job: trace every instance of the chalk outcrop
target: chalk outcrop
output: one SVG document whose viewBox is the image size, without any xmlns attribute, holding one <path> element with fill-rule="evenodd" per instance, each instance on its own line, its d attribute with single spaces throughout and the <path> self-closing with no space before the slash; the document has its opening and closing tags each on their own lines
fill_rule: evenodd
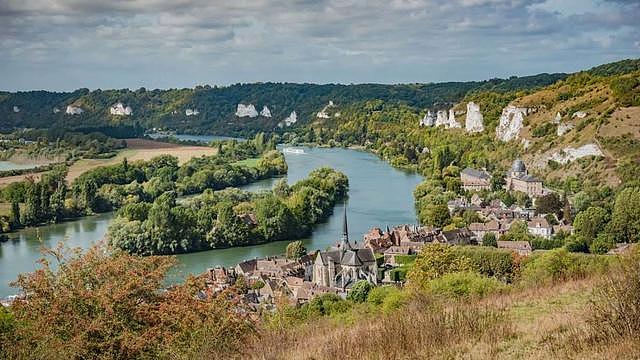
<svg viewBox="0 0 640 360">
<path fill-rule="evenodd" d="M 260 116 L 266 117 L 269 118 L 273 117 L 272 116 L 270 110 L 266 105 L 264 105 L 262 111 L 261 109 Z"/>
<path fill-rule="evenodd" d="M 237 105 L 237 109 L 235 113 L 236 117 L 248 117 L 253 118 L 258 116 L 259 115 L 253 104 L 251 104 L 245 105 L 241 103 Z"/>
<path fill-rule="evenodd" d="M 279 123 L 278 125 L 280 128 L 284 127 L 288 127 L 296 123 L 297 121 L 297 115 L 295 111 L 295 110 L 291 112 L 289 116 Z"/>
<path fill-rule="evenodd" d="M 465 123 L 465 128 L 467 132 L 471 133 L 475 133 L 484 131 L 483 116 L 480 110 L 480 106 L 472 102 L 467 103 L 467 107 Z"/>
<path fill-rule="evenodd" d="M 560 124 L 562 117 L 560 113 L 561 112 L 557 112 L 557 113 L 553 121 L 554 124 Z"/>
<path fill-rule="evenodd" d="M 56 107 L 53 108 L 53 113 L 56 114 L 60 112 L 60 109 Z"/>
<path fill-rule="evenodd" d="M 446 110 L 438 110 L 436 114 L 436 119 L 435 126 L 437 127 L 442 126 L 446 126 L 450 123 L 449 122 Z"/>
<path fill-rule="evenodd" d="M 600 149 L 597 144 L 592 143 L 586 144 L 577 148 L 567 147 L 562 150 L 562 151 L 554 153 L 548 157 L 548 160 L 552 160 L 562 164 L 566 164 L 581 158 L 592 156 L 604 156 L 603 152 Z"/>
<path fill-rule="evenodd" d="M 587 115 L 587 113 L 583 111 L 577 111 L 572 114 L 572 118 L 577 118 L 582 119 L 586 117 Z"/>
<path fill-rule="evenodd" d="M 65 113 L 68 115 L 79 115 L 83 113 L 85 111 L 80 107 L 71 105 L 67 105 Z"/>
<path fill-rule="evenodd" d="M 573 129 L 574 127 L 574 125 L 569 123 L 560 123 L 557 128 L 557 135 L 558 137 L 562 136 Z"/>
<path fill-rule="evenodd" d="M 449 110 L 448 127 L 451 128 L 460 128 L 462 127 L 460 123 L 456 120 L 454 110 L 452 109 Z"/>
<path fill-rule="evenodd" d="M 524 118 L 528 112 L 528 108 L 521 108 L 510 105 L 503 109 L 501 116 L 500 115 L 499 123 L 496 129 L 496 137 L 502 141 L 507 142 L 519 138 L 521 130 L 523 126 Z"/>
<path fill-rule="evenodd" d="M 17 106 L 13 106 L 13 112 L 15 113 L 19 113 L 21 111 L 19 107 Z"/>
<path fill-rule="evenodd" d="M 110 113 L 111 115 L 122 116 L 130 116 L 132 113 L 132 109 L 129 105 L 125 107 L 122 103 L 117 103 L 110 107 Z"/>
<path fill-rule="evenodd" d="M 428 110 L 424 117 L 421 119 L 419 124 L 420 126 L 424 126 L 431 127 L 435 125 L 435 119 L 433 113 L 429 110 Z"/>
<path fill-rule="evenodd" d="M 321 118 L 326 119 L 330 118 L 330 116 L 328 112 L 326 111 L 330 108 L 335 106 L 333 102 L 334 101 L 329 101 L 327 105 L 319 112 L 317 114 L 317 118 Z"/>
<path fill-rule="evenodd" d="M 189 108 L 185 110 L 185 115 L 188 116 L 194 116 L 199 115 L 199 110 L 198 110 L 194 108 L 193 109 Z"/>
</svg>

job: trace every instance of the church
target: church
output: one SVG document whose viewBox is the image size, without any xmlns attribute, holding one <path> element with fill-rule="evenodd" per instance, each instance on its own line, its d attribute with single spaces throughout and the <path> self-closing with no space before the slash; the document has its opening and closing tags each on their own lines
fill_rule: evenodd
<svg viewBox="0 0 640 360">
<path fill-rule="evenodd" d="M 347 220 L 346 207 L 343 219 L 343 232 L 340 240 L 337 245 L 327 251 L 318 253 L 314 262 L 313 267 L 312 281 L 315 285 L 346 290 L 358 281 L 365 280 L 375 285 L 377 282 L 377 266 L 374 254 L 371 249 L 358 247 L 349 243 Z"/>
</svg>

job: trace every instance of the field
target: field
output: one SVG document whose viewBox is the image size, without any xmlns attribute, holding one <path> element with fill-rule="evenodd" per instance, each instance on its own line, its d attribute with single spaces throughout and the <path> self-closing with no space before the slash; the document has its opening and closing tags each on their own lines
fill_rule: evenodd
<svg viewBox="0 0 640 360">
<path fill-rule="evenodd" d="M 129 161 L 144 160 L 149 160 L 156 156 L 165 154 L 177 157 L 181 164 L 192 158 L 196 157 L 212 155 L 216 153 L 216 149 L 204 146 L 186 146 L 175 144 L 165 143 L 143 139 L 127 139 L 127 148 L 119 152 L 117 156 L 109 159 L 83 159 L 76 162 L 70 167 L 67 179 L 69 183 L 86 171 L 102 166 L 114 164 L 120 162 L 126 157 Z M 0 178 L 0 187 L 15 182 L 22 181 L 28 177 L 39 178 L 41 173 L 29 174 Z"/>
<path fill-rule="evenodd" d="M 259 158 L 249 158 L 251 159 L 247 159 L 235 162 L 233 165 L 243 166 L 250 167 L 256 167 L 258 163 Z"/>
</svg>

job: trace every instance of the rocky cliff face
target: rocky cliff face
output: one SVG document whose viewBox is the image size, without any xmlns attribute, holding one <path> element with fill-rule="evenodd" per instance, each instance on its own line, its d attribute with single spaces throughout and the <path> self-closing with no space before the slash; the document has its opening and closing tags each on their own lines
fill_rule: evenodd
<svg viewBox="0 0 640 360">
<path fill-rule="evenodd" d="M 13 112 L 16 113 L 20 112 L 20 108 L 17 106 L 13 106 Z"/>
<path fill-rule="evenodd" d="M 496 137 L 501 140 L 506 142 L 514 139 L 518 139 L 520 135 L 520 131 L 523 126 L 524 117 L 528 113 L 528 108 L 520 108 L 510 105 L 503 109 L 502 113 L 499 120 L 499 124 L 496 130 Z"/>
<path fill-rule="evenodd" d="M 574 128 L 574 125 L 569 123 L 560 123 L 557 128 L 557 135 L 558 137 L 562 136 Z"/>
<path fill-rule="evenodd" d="M 273 117 L 272 116 L 270 110 L 266 105 L 264 105 L 262 111 L 261 109 L 260 116 L 266 117 L 269 118 Z"/>
<path fill-rule="evenodd" d="M 577 148 L 569 147 L 564 148 L 562 151 L 551 154 L 553 155 L 548 156 L 548 160 L 552 160 L 564 164 L 571 162 L 584 157 L 593 156 L 604 156 L 603 152 L 600 149 L 597 144 L 591 143 L 590 144 L 586 144 Z"/>
<path fill-rule="evenodd" d="M 130 116 L 132 113 L 132 109 L 129 105 L 125 107 L 122 103 L 117 103 L 110 107 L 110 113 L 111 115 L 122 116 Z"/>
<path fill-rule="evenodd" d="M 437 127 L 442 126 L 446 126 L 450 123 L 449 122 L 446 110 L 439 110 L 438 112 L 437 110 L 435 126 Z"/>
<path fill-rule="evenodd" d="M 196 108 L 192 109 L 189 108 L 185 110 L 185 115 L 188 116 L 194 116 L 199 115 L 199 110 L 195 109 Z"/>
<path fill-rule="evenodd" d="M 448 127 L 451 128 L 461 128 L 461 124 L 456 120 L 454 110 L 452 109 L 449 110 Z"/>
<path fill-rule="evenodd" d="M 295 110 L 291 112 L 290 115 L 277 125 L 281 128 L 284 127 L 288 127 L 296 123 L 297 121 L 297 115 L 295 111 Z"/>
<path fill-rule="evenodd" d="M 258 116 L 258 113 L 253 104 L 243 105 L 245 104 L 238 104 L 237 107 L 235 114 L 238 117 L 248 117 L 253 118 Z"/>
<path fill-rule="evenodd" d="M 484 131 L 483 116 L 480 110 L 480 106 L 472 102 L 467 103 L 467 107 L 465 123 L 465 130 L 470 133 L 475 133 Z"/>
<path fill-rule="evenodd" d="M 328 111 L 328 109 L 335 106 L 333 102 L 334 101 L 329 101 L 327 105 L 319 112 L 317 114 L 317 118 L 327 119 L 331 117 L 327 111 Z"/>
<path fill-rule="evenodd" d="M 78 115 L 83 113 L 85 111 L 80 107 L 75 106 L 71 105 L 67 105 L 65 113 L 69 115 Z"/>
<path fill-rule="evenodd" d="M 426 126 L 431 127 L 435 125 L 435 119 L 433 114 L 429 109 L 418 125 L 422 126 Z"/>
</svg>

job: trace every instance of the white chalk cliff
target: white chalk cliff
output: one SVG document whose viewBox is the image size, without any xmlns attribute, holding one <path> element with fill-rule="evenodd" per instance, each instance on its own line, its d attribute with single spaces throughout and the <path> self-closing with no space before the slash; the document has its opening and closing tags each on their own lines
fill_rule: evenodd
<svg viewBox="0 0 640 360">
<path fill-rule="evenodd" d="M 480 106 L 472 102 L 467 103 L 467 107 L 465 123 L 465 128 L 467 132 L 471 133 L 475 133 L 484 131 L 483 116 L 480 110 Z"/>
<path fill-rule="evenodd" d="M 110 107 L 110 113 L 111 115 L 124 116 L 128 116 L 132 114 L 132 109 L 129 105 L 125 107 L 122 103 L 117 103 Z"/>
<path fill-rule="evenodd" d="M 260 113 L 260 116 L 271 118 L 272 116 L 269 108 L 265 105 L 264 104 L 263 108 Z"/>
<path fill-rule="evenodd" d="M 429 110 L 428 110 L 424 117 L 421 120 L 419 124 L 421 126 L 426 126 L 430 127 L 434 126 L 435 122 L 435 119 L 433 113 Z"/>
<path fill-rule="evenodd" d="M 295 110 L 291 112 L 290 115 L 277 125 L 280 127 L 288 127 L 292 125 L 297 122 L 297 115 L 295 111 Z"/>
<path fill-rule="evenodd" d="M 452 109 L 449 110 L 448 127 L 451 128 L 460 128 L 462 127 L 460 123 L 456 120 L 454 110 Z"/>
<path fill-rule="evenodd" d="M 569 123 L 560 123 L 557 128 L 557 135 L 558 137 L 562 136 L 574 128 L 574 125 L 573 125 Z"/>
<path fill-rule="evenodd" d="M 321 118 L 326 119 L 330 118 L 330 116 L 327 112 L 328 109 L 335 106 L 333 102 L 334 101 L 329 101 L 327 105 L 319 112 L 317 114 L 317 118 Z"/>
<path fill-rule="evenodd" d="M 561 112 L 557 112 L 557 113 L 553 121 L 553 123 L 558 124 L 560 124 L 562 117 L 560 113 Z"/>
<path fill-rule="evenodd" d="M 241 117 L 249 117 L 253 118 L 258 116 L 258 113 L 254 106 L 255 105 L 250 104 L 246 105 L 240 103 L 240 104 L 237 105 L 237 109 L 235 113 L 236 116 Z"/>
<path fill-rule="evenodd" d="M 587 113 L 583 111 L 578 111 L 572 114 L 572 118 L 577 118 L 581 119 L 586 117 L 587 115 Z"/>
<path fill-rule="evenodd" d="M 20 112 L 20 108 L 17 106 L 13 106 L 13 112 L 16 113 Z"/>
<path fill-rule="evenodd" d="M 593 156 L 604 156 L 603 152 L 600 149 L 597 144 L 591 143 L 577 148 L 567 147 L 562 150 L 562 151 L 554 153 L 548 157 L 548 160 L 553 160 L 562 164 L 568 163 L 584 157 Z"/>
<path fill-rule="evenodd" d="M 447 114 L 447 111 L 443 110 L 439 110 L 438 112 L 437 110 L 435 126 L 437 127 L 442 126 L 446 126 L 450 123 L 449 122 Z"/>
<path fill-rule="evenodd" d="M 80 107 L 75 106 L 71 105 L 67 105 L 65 113 L 69 115 L 78 115 L 83 113 L 85 111 Z"/>
<path fill-rule="evenodd" d="M 53 108 L 53 113 L 56 114 L 60 112 L 60 109 L 56 107 Z"/>
<path fill-rule="evenodd" d="M 528 113 L 528 108 L 520 108 L 510 105 L 503 109 L 502 113 L 499 120 L 499 123 L 496 129 L 496 137 L 501 140 L 507 142 L 511 140 L 519 138 L 520 132 L 523 126 L 524 116 Z"/>
<path fill-rule="evenodd" d="M 185 110 L 185 115 L 188 116 L 194 116 L 199 115 L 199 111 L 198 110 L 194 108 L 194 109 L 189 108 Z"/>
</svg>

